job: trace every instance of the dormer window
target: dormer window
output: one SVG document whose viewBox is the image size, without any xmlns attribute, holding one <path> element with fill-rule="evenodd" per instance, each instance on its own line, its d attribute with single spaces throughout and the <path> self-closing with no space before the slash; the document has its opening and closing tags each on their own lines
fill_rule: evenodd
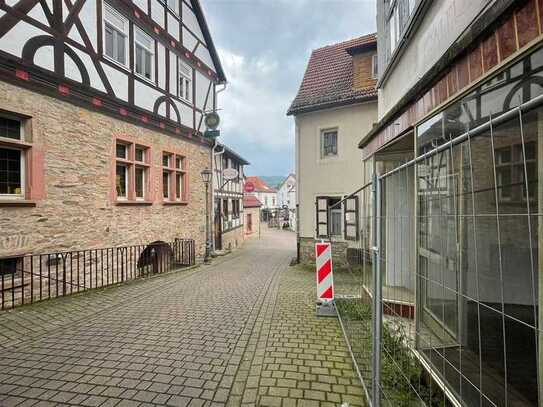
<svg viewBox="0 0 543 407">
<path fill-rule="evenodd" d="M 148 80 L 152 80 L 153 70 L 153 66 L 154 40 L 142 30 L 136 26 L 135 33 L 135 73 L 138 75 L 143 77 Z"/>
<path fill-rule="evenodd" d="M 129 25 L 127 19 L 115 10 L 108 4 L 104 2 L 104 42 L 105 56 L 117 63 L 126 66 L 127 64 L 127 49 L 128 29 Z"/>
<path fill-rule="evenodd" d="M 373 79 L 377 79 L 378 77 L 378 58 L 377 54 L 374 54 L 372 57 L 372 77 Z"/>
<path fill-rule="evenodd" d="M 179 59 L 179 80 L 178 93 L 178 97 L 188 102 L 191 102 L 192 97 L 192 70 L 189 66 L 185 64 Z"/>
</svg>

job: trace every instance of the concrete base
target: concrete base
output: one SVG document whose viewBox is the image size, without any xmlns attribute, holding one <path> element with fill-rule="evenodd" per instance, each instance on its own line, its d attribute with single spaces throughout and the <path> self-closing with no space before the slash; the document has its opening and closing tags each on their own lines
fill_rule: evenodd
<svg viewBox="0 0 543 407">
<path fill-rule="evenodd" d="M 318 301 L 316 305 L 316 313 L 317 317 L 337 317 L 337 311 L 335 305 L 336 304 L 332 301 L 328 302 L 322 302 Z"/>
</svg>

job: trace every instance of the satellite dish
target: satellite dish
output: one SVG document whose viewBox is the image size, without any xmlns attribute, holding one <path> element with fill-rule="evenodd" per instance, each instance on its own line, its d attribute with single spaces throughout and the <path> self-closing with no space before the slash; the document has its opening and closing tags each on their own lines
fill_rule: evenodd
<svg viewBox="0 0 543 407">
<path fill-rule="evenodd" d="M 207 114 L 206 113 L 204 121 L 207 128 L 212 130 L 216 130 L 220 123 L 220 117 L 216 112 L 212 112 Z"/>
<path fill-rule="evenodd" d="M 237 170 L 233 168 L 227 168 L 223 170 L 223 175 L 224 179 L 229 180 L 233 180 L 237 178 L 239 174 Z"/>
</svg>

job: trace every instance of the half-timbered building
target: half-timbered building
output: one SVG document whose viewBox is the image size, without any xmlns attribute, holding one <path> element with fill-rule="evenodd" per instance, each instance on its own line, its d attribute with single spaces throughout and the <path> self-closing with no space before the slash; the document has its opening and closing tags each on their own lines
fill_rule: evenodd
<svg viewBox="0 0 543 407">
<path fill-rule="evenodd" d="M 200 173 L 211 166 L 211 142 L 203 137 L 203 119 L 206 113 L 216 109 L 216 88 L 226 80 L 199 0 L 0 0 L 0 258 L 32 253 L 168 241 L 180 236 L 195 239 L 197 255 L 203 253 L 205 234 L 205 188 Z"/>
<path fill-rule="evenodd" d="M 215 250 L 227 250 L 234 249 L 241 245 L 244 239 L 244 209 L 243 205 L 244 185 L 245 176 L 244 173 L 244 166 L 250 163 L 234 151 L 226 146 L 222 145 L 218 145 L 214 154 L 214 167 L 213 188 L 214 212 L 213 233 L 214 237 L 213 246 Z M 238 175 L 233 178 L 225 176 L 225 170 L 231 172 Z"/>
</svg>

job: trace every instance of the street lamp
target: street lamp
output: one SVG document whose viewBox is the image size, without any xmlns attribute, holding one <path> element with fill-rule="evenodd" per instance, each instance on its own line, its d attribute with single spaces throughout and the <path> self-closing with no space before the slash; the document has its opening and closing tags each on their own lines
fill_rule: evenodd
<svg viewBox="0 0 543 407">
<path fill-rule="evenodd" d="M 201 173 L 202 180 L 205 186 L 205 214 L 206 218 L 205 233 L 205 252 L 204 261 L 205 263 L 209 262 L 210 252 L 210 241 L 209 232 L 210 228 L 209 221 L 209 185 L 211 181 L 212 175 L 212 171 L 206 168 Z"/>
</svg>

